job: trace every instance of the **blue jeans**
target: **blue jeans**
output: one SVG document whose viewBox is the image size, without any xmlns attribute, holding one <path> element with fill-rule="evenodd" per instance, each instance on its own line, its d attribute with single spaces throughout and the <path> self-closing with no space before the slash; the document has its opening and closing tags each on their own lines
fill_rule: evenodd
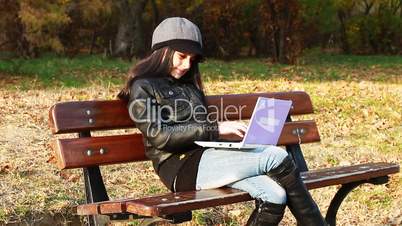
<svg viewBox="0 0 402 226">
<path fill-rule="evenodd" d="M 278 204 L 282 204 L 286 203 L 286 191 L 275 181 L 266 175 L 270 170 L 277 167 L 282 161 L 288 155 L 286 151 L 281 148 L 275 146 L 271 146 L 266 148 L 244 149 L 222 149 L 210 148 L 204 151 L 199 164 L 198 173 L 196 181 L 196 190 L 216 188 L 226 186 L 246 191 L 254 198 L 258 198 L 264 201 Z"/>
</svg>

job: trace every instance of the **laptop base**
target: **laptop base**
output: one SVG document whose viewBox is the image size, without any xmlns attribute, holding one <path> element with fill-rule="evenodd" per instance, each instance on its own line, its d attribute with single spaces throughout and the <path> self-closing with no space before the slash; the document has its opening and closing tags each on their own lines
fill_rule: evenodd
<svg viewBox="0 0 402 226">
<path fill-rule="evenodd" d="M 220 148 L 224 148 L 243 149 L 252 149 L 260 147 L 268 147 L 273 145 L 251 144 L 245 144 L 242 142 L 222 142 L 204 141 L 195 141 L 194 143 L 198 145 L 203 147 Z"/>
</svg>

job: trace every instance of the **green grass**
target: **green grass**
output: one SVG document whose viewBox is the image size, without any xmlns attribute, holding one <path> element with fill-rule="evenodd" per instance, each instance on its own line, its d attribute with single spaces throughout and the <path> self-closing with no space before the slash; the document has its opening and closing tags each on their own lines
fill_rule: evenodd
<svg viewBox="0 0 402 226">
<path fill-rule="evenodd" d="M 77 56 L 73 58 L 62 57 L 52 54 L 47 54 L 39 58 L 33 59 L 18 59 L 0 60 L 0 71 L 9 74 L 24 77 L 34 78 L 39 80 L 40 84 L 46 86 L 51 86 L 78 87 L 88 85 L 95 76 L 105 72 L 107 76 L 102 76 L 102 80 L 114 83 L 120 82 L 120 79 L 117 80 L 113 75 L 126 73 L 131 64 L 127 62 L 117 59 L 110 59 L 95 55 Z M 110 73 L 109 77 L 107 74 Z"/>
<path fill-rule="evenodd" d="M 267 79 L 284 78 L 303 81 L 329 81 L 346 80 L 351 81 L 362 80 L 366 80 L 382 82 L 386 82 L 390 79 L 400 81 L 401 77 L 402 56 L 363 56 L 320 53 L 314 50 L 306 52 L 300 59 L 300 63 L 295 65 L 289 65 L 273 64 L 265 59 L 243 59 L 226 62 L 219 60 L 207 60 L 206 63 L 201 65 L 201 70 L 208 80 L 234 80 L 245 77 L 250 79 L 265 80 Z"/>
<path fill-rule="evenodd" d="M 7 219 L 7 214 L 5 210 L 0 208 L 0 222 L 5 222 Z"/>
<path fill-rule="evenodd" d="M 332 81 L 345 80 L 349 81 L 364 80 L 383 82 L 400 82 L 402 71 L 402 56 L 362 56 L 325 54 L 312 50 L 306 52 L 297 65 L 290 65 L 272 64 L 267 59 L 259 58 L 241 59 L 228 62 L 215 59 L 208 59 L 203 63 L 199 65 L 205 81 L 251 79 L 255 80 L 278 79 L 289 79 L 299 81 Z M 117 59 L 104 58 L 98 55 L 88 55 L 71 58 L 58 56 L 53 54 L 47 54 L 39 58 L 33 59 L 18 59 L 0 60 L 0 73 L 30 79 L 19 82 L 18 88 L 25 90 L 34 86 L 47 87 L 82 87 L 94 84 L 122 84 L 125 78 L 126 73 L 133 63 Z"/>
<path fill-rule="evenodd" d="M 384 55 L 351 55 L 339 54 L 321 53 L 318 49 L 306 50 L 303 57 L 301 60 L 301 64 L 308 65 L 329 65 L 334 66 L 336 65 L 352 67 L 372 67 L 378 66 L 384 68 L 389 68 L 400 67 L 402 63 L 402 56 Z"/>
<path fill-rule="evenodd" d="M 370 208 L 378 208 L 382 209 L 389 208 L 392 202 L 393 198 L 383 189 L 379 186 L 373 186 L 371 190 L 369 187 L 363 187 L 362 189 L 358 189 L 354 190 L 350 196 L 351 199 L 357 200 L 362 203 L 361 204 L 366 206 Z"/>
</svg>

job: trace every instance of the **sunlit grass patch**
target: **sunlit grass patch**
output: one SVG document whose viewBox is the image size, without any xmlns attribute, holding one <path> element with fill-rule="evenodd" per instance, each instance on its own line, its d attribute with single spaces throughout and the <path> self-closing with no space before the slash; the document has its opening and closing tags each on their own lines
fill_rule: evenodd
<svg viewBox="0 0 402 226">
<path fill-rule="evenodd" d="M 0 222 L 5 222 L 7 220 L 7 216 L 8 214 L 6 212 L 5 208 L 0 208 Z"/>
<path fill-rule="evenodd" d="M 383 186 L 382 186 L 365 185 L 360 188 L 355 190 L 351 193 L 349 198 L 355 200 L 357 200 L 360 204 L 365 206 L 369 208 L 370 209 L 387 209 L 391 207 L 392 201 L 394 198 L 386 190 Z"/>
</svg>

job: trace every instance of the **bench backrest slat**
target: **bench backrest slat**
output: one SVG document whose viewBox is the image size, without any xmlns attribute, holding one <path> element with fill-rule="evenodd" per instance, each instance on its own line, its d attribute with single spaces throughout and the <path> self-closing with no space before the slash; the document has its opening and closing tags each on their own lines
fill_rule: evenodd
<svg viewBox="0 0 402 226">
<path fill-rule="evenodd" d="M 52 133 L 56 134 L 98 130 L 117 129 L 135 127 L 134 123 L 130 118 L 127 109 L 126 103 L 119 100 L 111 100 L 109 101 L 88 101 L 66 102 L 57 104 L 52 107 L 49 112 L 49 123 Z M 244 106 L 241 116 L 242 119 L 249 119 L 254 108 L 256 100 L 260 96 L 282 99 L 293 100 L 293 106 L 290 112 L 291 115 L 309 114 L 313 113 L 313 109 L 310 98 L 307 93 L 300 91 L 292 92 L 264 93 L 223 95 L 207 96 L 207 101 L 209 106 L 216 106 L 215 108 L 209 107 L 210 111 L 218 110 L 217 116 L 222 116 L 222 109 L 229 105 L 236 106 Z M 239 119 L 239 115 L 231 114 L 225 119 L 232 120 Z M 233 108 L 228 110 L 233 112 Z"/>
<path fill-rule="evenodd" d="M 112 164 L 147 160 L 145 153 L 141 134 L 132 134 L 128 135 L 109 136 L 97 137 L 76 138 L 66 139 L 57 139 L 53 144 L 57 159 L 57 166 L 61 169 L 82 168 L 91 166 Z"/>
<path fill-rule="evenodd" d="M 99 165 L 114 164 L 128 162 L 148 160 L 145 156 L 144 151 L 142 136 L 141 134 L 133 134 L 129 135 L 124 135 L 97 137 L 62 139 L 58 139 L 55 144 L 55 149 L 57 154 L 58 164 L 59 169 L 78 168 Z M 279 140 L 279 145 L 299 144 L 299 137 L 295 133 L 295 129 L 303 129 L 304 133 L 300 137 L 300 142 L 303 143 L 315 142 L 320 140 L 315 122 L 310 120 L 305 121 L 289 122 L 285 124 L 285 125 Z"/>
</svg>

